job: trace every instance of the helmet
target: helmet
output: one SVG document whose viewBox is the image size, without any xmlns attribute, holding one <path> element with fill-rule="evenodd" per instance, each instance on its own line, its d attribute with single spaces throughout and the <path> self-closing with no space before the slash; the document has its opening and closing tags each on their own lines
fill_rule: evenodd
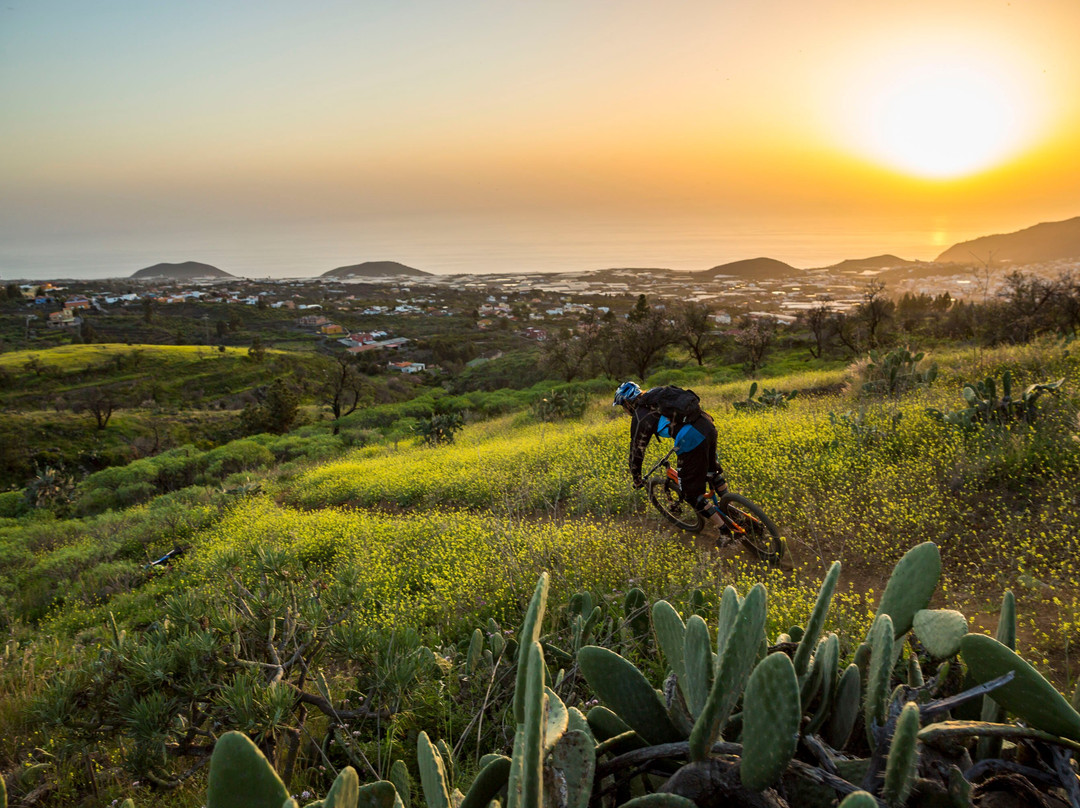
<svg viewBox="0 0 1080 808">
<path fill-rule="evenodd" d="M 616 391 L 613 402 L 613 406 L 619 406 L 628 403 L 633 403 L 642 393 L 640 386 L 634 382 L 630 381 L 626 381 L 619 386 Z"/>
</svg>

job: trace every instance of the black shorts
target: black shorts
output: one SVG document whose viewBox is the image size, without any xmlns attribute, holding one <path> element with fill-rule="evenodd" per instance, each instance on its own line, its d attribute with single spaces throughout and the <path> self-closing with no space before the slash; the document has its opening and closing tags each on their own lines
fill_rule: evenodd
<svg viewBox="0 0 1080 808">
<path fill-rule="evenodd" d="M 696 447 L 678 456 L 679 477 L 684 499 L 693 505 L 698 512 L 703 514 L 705 504 L 704 500 L 707 489 L 707 475 L 718 468 L 716 459 L 717 447 L 717 434 L 711 419 L 701 416 L 691 424 L 706 438 Z"/>
</svg>

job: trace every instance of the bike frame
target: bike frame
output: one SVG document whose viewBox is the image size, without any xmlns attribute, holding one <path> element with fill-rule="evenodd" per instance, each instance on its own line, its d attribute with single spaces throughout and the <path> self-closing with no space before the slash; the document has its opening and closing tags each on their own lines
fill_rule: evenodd
<svg viewBox="0 0 1080 808">
<path fill-rule="evenodd" d="M 709 478 L 709 487 L 714 505 L 726 528 L 734 534 L 745 535 L 747 531 L 731 518 L 720 506 L 720 499 L 713 485 L 713 480 Z M 681 482 L 676 468 L 672 468 L 668 460 L 675 451 L 674 446 L 644 475 L 643 479 L 649 479 L 662 465 L 666 470 L 666 477 L 679 485 L 680 497 L 682 496 Z M 758 521 L 752 514 L 745 514 L 751 519 Z"/>
</svg>

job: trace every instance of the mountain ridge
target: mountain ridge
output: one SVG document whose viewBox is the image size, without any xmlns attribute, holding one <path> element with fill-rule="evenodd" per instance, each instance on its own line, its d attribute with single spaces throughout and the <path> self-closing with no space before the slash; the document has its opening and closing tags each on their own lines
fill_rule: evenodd
<svg viewBox="0 0 1080 808">
<path fill-rule="evenodd" d="M 206 278 L 233 278 L 238 277 L 211 265 L 194 261 L 186 261 L 178 263 L 171 263 L 163 262 L 138 270 L 129 277 L 133 279 L 144 279 L 167 278 L 173 280 L 190 280 Z"/>
<path fill-rule="evenodd" d="M 1011 233 L 988 235 L 953 245 L 938 256 L 935 262 L 944 263 L 956 263 L 968 265 L 996 263 L 1008 263 L 1018 265 L 1047 262 L 1072 258 L 1080 258 L 1080 216 L 1054 222 L 1044 222 Z"/>
<path fill-rule="evenodd" d="M 429 277 L 434 274 L 405 265 L 395 261 L 367 261 L 358 264 L 339 267 L 323 273 L 318 277 L 343 279 L 361 277 L 365 278 L 397 276 L 420 277 Z"/>
</svg>

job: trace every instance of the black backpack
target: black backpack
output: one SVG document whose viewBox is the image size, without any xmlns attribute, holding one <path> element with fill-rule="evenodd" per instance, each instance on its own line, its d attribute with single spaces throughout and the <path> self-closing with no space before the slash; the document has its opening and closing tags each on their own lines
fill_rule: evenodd
<svg viewBox="0 0 1080 808">
<path fill-rule="evenodd" d="M 670 434 L 674 435 L 678 428 L 694 420 L 702 414 L 699 397 L 694 391 L 670 385 L 653 388 L 643 393 L 637 403 L 668 418 L 673 424 Z"/>
</svg>

